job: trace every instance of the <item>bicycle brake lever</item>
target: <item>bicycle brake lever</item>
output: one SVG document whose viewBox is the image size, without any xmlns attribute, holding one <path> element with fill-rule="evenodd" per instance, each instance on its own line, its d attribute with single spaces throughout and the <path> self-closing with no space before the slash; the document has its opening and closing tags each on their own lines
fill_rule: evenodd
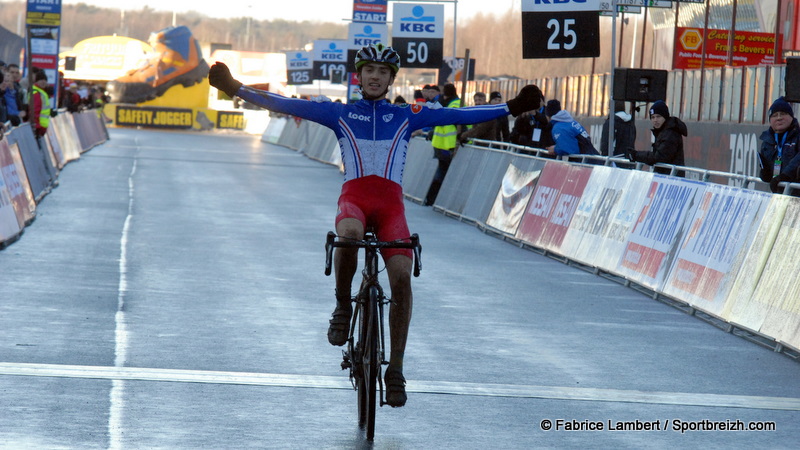
<svg viewBox="0 0 800 450">
<path fill-rule="evenodd" d="M 336 236 L 334 232 L 330 231 L 327 233 L 327 237 L 325 247 L 326 251 L 325 274 L 326 276 L 330 276 L 331 273 L 332 257 L 333 244 L 335 240 Z"/>
</svg>

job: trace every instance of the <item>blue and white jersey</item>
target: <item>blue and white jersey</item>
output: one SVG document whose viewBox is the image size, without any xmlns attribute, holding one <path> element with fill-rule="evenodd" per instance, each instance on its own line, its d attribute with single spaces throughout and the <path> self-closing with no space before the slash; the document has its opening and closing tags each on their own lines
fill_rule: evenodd
<svg viewBox="0 0 800 450">
<path fill-rule="evenodd" d="M 318 123 L 333 130 L 340 146 L 346 181 L 371 175 L 377 175 L 402 185 L 402 178 L 408 144 L 412 131 L 422 128 L 443 125 L 481 123 L 510 113 L 506 104 L 487 105 L 465 108 L 444 108 L 434 109 L 418 105 L 393 105 L 387 100 L 362 100 L 349 104 L 326 101 L 322 102 L 285 97 L 272 93 L 243 86 L 236 95 L 249 102 L 269 110 L 302 118 Z"/>
</svg>

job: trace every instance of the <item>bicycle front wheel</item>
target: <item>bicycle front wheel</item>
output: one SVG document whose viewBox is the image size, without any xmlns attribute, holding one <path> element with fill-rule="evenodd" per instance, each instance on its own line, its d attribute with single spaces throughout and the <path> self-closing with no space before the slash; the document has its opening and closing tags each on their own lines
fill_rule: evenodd
<svg viewBox="0 0 800 450">
<path fill-rule="evenodd" d="M 360 338 L 361 354 L 361 372 L 360 382 L 357 386 L 358 392 L 359 424 L 365 427 L 367 440 L 372 440 L 374 436 L 377 399 L 379 367 L 381 363 L 379 356 L 379 334 L 377 305 L 381 298 L 377 287 L 370 287 L 369 292 L 369 298 L 363 306 L 360 326 L 361 334 Z"/>
</svg>

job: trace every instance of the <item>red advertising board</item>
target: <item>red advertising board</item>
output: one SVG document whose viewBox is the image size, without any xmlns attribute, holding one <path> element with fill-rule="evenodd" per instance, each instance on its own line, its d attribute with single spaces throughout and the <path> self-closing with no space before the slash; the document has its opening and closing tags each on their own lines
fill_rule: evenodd
<svg viewBox="0 0 800 450">
<path fill-rule="evenodd" d="M 559 249 L 567 232 L 584 190 L 591 174 L 591 168 L 571 165 L 554 162 L 547 162 L 538 183 L 527 209 L 523 217 L 516 237 L 532 244 L 554 251 Z"/>
<path fill-rule="evenodd" d="M 678 27 L 676 30 L 674 50 L 673 69 L 694 69 L 701 68 L 703 47 L 703 43 L 705 39 L 705 67 L 709 68 L 727 66 L 729 46 L 730 30 L 707 29 L 695 28 Z M 732 66 L 739 66 L 771 65 L 775 63 L 775 35 L 771 33 L 764 33 L 741 31 L 735 31 L 734 36 L 734 42 L 732 60 Z M 779 39 L 778 54 L 780 55 L 782 51 Z"/>
</svg>

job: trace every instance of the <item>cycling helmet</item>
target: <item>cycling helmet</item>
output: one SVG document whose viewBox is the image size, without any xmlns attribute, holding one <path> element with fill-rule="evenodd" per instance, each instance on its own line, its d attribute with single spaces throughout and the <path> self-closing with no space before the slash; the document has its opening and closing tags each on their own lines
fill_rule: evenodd
<svg viewBox="0 0 800 450">
<path fill-rule="evenodd" d="M 401 64 L 401 63 L 399 54 L 391 47 L 385 46 L 379 42 L 362 48 L 357 52 L 354 63 L 355 63 L 357 73 L 363 65 L 370 62 L 380 63 L 388 65 L 396 76 Z"/>
</svg>

